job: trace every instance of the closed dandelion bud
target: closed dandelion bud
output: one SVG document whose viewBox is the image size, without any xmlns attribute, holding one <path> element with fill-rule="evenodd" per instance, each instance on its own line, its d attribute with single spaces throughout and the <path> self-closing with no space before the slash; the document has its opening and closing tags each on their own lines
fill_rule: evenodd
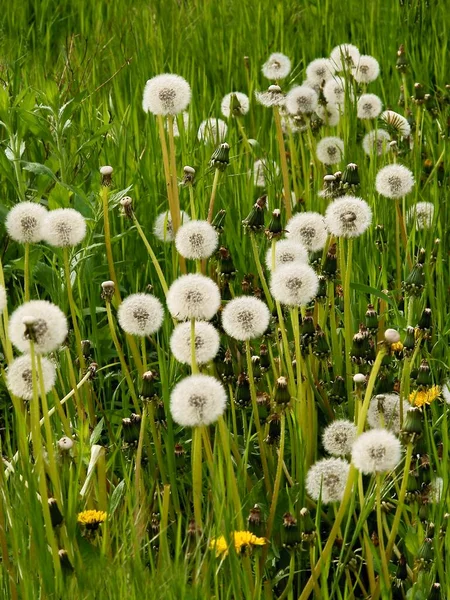
<svg viewBox="0 0 450 600">
<path fill-rule="evenodd" d="M 267 371 L 270 367 L 270 357 L 269 355 L 267 346 L 265 344 L 261 344 L 260 347 L 260 367 L 262 372 L 263 372 Z"/>
<path fill-rule="evenodd" d="M 140 395 L 141 399 L 147 401 L 152 400 L 158 397 L 156 382 L 158 378 L 158 374 L 154 371 L 146 371 L 142 376 L 142 386 Z"/>
<path fill-rule="evenodd" d="M 273 413 L 267 418 L 268 426 L 268 434 L 265 441 L 268 445 L 274 445 L 279 441 L 281 433 L 281 416 L 277 413 Z"/>
<path fill-rule="evenodd" d="M 216 214 L 211 224 L 214 228 L 219 234 L 223 232 L 224 228 L 224 224 L 226 215 L 226 211 L 224 209 L 220 209 Z"/>
<path fill-rule="evenodd" d="M 140 433 L 141 421 L 140 415 L 132 414 L 130 418 L 122 419 L 122 422 L 124 441 L 129 444 L 132 444 L 138 441 Z"/>
<path fill-rule="evenodd" d="M 50 497 L 48 500 L 48 504 L 51 520 L 52 526 L 55 527 L 59 526 L 64 520 L 63 516 L 58 506 L 57 499 Z"/>
<path fill-rule="evenodd" d="M 163 402 L 159 400 L 158 400 L 156 404 L 155 417 L 155 423 L 160 426 L 165 428 L 167 423 L 165 407 Z"/>
<path fill-rule="evenodd" d="M 107 166 L 103 166 L 100 168 L 101 180 L 101 185 L 106 187 L 110 187 L 112 182 L 112 179 L 113 167 L 112 167 L 108 165 Z"/>
<path fill-rule="evenodd" d="M 326 358 L 330 353 L 330 348 L 325 335 L 324 331 L 323 331 L 318 324 L 316 327 L 316 332 L 313 344 L 313 354 L 319 358 L 322 359 Z"/>
<path fill-rule="evenodd" d="M 245 230 L 249 230 L 255 233 L 260 232 L 264 230 L 264 220 L 265 206 L 260 205 L 263 203 L 256 202 L 253 207 L 248 216 L 242 222 Z"/>
<path fill-rule="evenodd" d="M 245 408 L 249 406 L 251 401 L 250 388 L 248 377 L 244 372 L 238 375 L 237 381 L 237 385 L 234 400 L 236 405 L 241 408 Z"/>
<path fill-rule="evenodd" d="M 101 284 L 102 290 L 101 296 L 103 300 L 107 301 L 105 302 L 110 302 L 114 295 L 115 291 L 115 285 L 113 281 L 109 280 L 110 281 L 106 281 Z"/>
<path fill-rule="evenodd" d="M 226 383 L 231 383 L 235 380 L 235 376 L 233 367 L 231 351 L 227 349 L 224 356 L 223 360 L 219 366 L 219 370 L 222 381 Z"/>
<path fill-rule="evenodd" d="M 60 561 L 61 570 L 66 573 L 72 572 L 73 571 L 73 567 L 70 561 L 67 551 L 61 548 L 58 552 L 59 561 Z"/>
<path fill-rule="evenodd" d="M 337 271 L 337 247 L 336 242 L 330 246 L 326 255 L 322 269 L 322 274 L 329 280 L 334 279 Z"/>
<path fill-rule="evenodd" d="M 82 340 L 81 343 L 81 347 L 83 355 L 85 359 L 89 359 L 91 354 L 91 349 L 92 345 L 90 340 Z"/>
<path fill-rule="evenodd" d="M 255 535 L 260 536 L 263 532 L 263 528 L 264 524 L 262 518 L 261 509 L 257 503 L 249 510 L 249 515 L 247 519 L 249 531 Z"/>
<path fill-rule="evenodd" d="M 259 417 L 261 422 L 266 422 L 267 418 L 270 413 L 271 406 L 271 402 L 270 395 L 266 392 L 258 391 L 256 397 L 256 403 Z"/>
<path fill-rule="evenodd" d="M 423 265 L 425 264 L 426 256 L 426 251 L 424 248 L 420 248 L 418 254 L 417 258 L 417 262 Z"/>
<path fill-rule="evenodd" d="M 425 284 L 425 276 L 423 270 L 423 264 L 417 262 L 413 267 L 411 271 L 406 280 L 402 282 L 402 289 L 411 296 L 420 296 L 424 288 Z"/>
<path fill-rule="evenodd" d="M 430 308 L 425 308 L 422 313 L 416 328 L 420 329 L 419 330 L 428 332 L 431 330 L 432 324 L 432 313 Z"/>
<path fill-rule="evenodd" d="M 407 69 L 409 65 L 406 56 L 404 45 L 402 44 L 397 52 L 396 69 L 401 73 L 406 73 Z"/>
<path fill-rule="evenodd" d="M 174 445 L 174 451 L 176 468 L 181 470 L 184 469 L 186 462 L 186 452 L 182 444 L 178 443 Z"/>
<path fill-rule="evenodd" d="M 428 362 L 424 359 L 421 363 L 419 367 L 416 382 L 418 386 L 422 386 L 429 387 L 432 383 L 432 377 L 430 368 Z"/>
<path fill-rule="evenodd" d="M 251 357 L 252 366 L 253 374 L 253 378 L 255 382 L 259 382 L 260 381 L 262 377 L 260 365 L 260 357 L 255 355 Z"/>
<path fill-rule="evenodd" d="M 418 408 L 413 407 L 408 409 L 404 416 L 404 420 L 401 432 L 402 432 L 402 437 L 409 442 L 412 442 L 422 435 L 423 431 L 423 415 L 422 411 Z"/>
<path fill-rule="evenodd" d="M 192 186 L 194 185 L 196 172 L 194 168 L 189 166 L 184 166 L 183 170 L 183 174 L 182 185 L 188 187 L 188 186 Z"/>
<path fill-rule="evenodd" d="M 366 311 L 365 316 L 365 324 L 368 331 L 373 335 L 377 334 L 378 328 L 378 315 L 372 304 L 369 304 Z"/>
<path fill-rule="evenodd" d="M 364 364 L 365 362 L 366 353 L 368 348 L 368 339 L 366 334 L 359 332 L 353 336 L 352 345 L 350 353 L 352 362 L 356 364 Z"/>
<path fill-rule="evenodd" d="M 331 390 L 329 395 L 331 400 L 338 402 L 336 403 L 341 403 L 346 397 L 346 391 L 345 380 L 341 376 L 337 376 L 333 382 Z"/>
<path fill-rule="evenodd" d="M 286 406 L 290 400 L 290 394 L 288 388 L 288 383 L 286 377 L 281 376 L 277 379 L 275 388 L 274 399 L 275 404 L 282 406 Z"/>
<path fill-rule="evenodd" d="M 416 560 L 419 568 L 423 567 L 427 564 L 433 562 L 434 555 L 433 548 L 433 539 L 426 537 L 423 541 L 421 546 L 420 546 L 416 556 Z"/>
<path fill-rule="evenodd" d="M 217 148 L 212 155 L 209 163 L 212 168 L 215 168 L 221 171 L 225 171 L 229 163 L 229 154 L 230 148 L 229 143 L 223 142 Z"/>
<path fill-rule="evenodd" d="M 274 239 L 278 239 L 282 234 L 284 230 L 282 225 L 281 218 L 281 213 L 280 209 L 275 209 L 272 213 L 272 218 L 267 229 L 265 231 L 266 236 L 270 240 Z"/>
<path fill-rule="evenodd" d="M 424 86 L 420 83 L 415 83 L 414 86 L 414 102 L 417 104 L 422 104 L 424 103 L 425 95 L 425 90 Z"/>
<path fill-rule="evenodd" d="M 360 179 L 358 170 L 358 166 L 354 163 L 349 163 L 343 172 L 341 182 L 344 187 L 349 187 L 356 188 L 360 183 Z"/>
<path fill-rule="evenodd" d="M 218 263 L 217 272 L 220 278 L 226 280 L 230 279 L 236 274 L 236 270 L 231 254 L 228 249 L 222 246 L 219 249 L 217 253 L 218 257 Z"/>
<path fill-rule="evenodd" d="M 316 536 L 316 527 L 309 510 L 305 507 L 300 510 L 301 526 L 301 535 L 302 541 L 309 542 L 313 542 Z"/>
<path fill-rule="evenodd" d="M 407 580 L 408 576 L 407 566 L 407 562 L 406 558 L 402 553 L 400 557 L 399 556 L 395 577 L 395 579 L 397 583 L 397 586 L 400 586 L 403 582 Z"/>
<path fill-rule="evenodd" d="M 316 296 L 315 295 L 316 300 L 324 302 L 327 297 L 328 290 L 327 289 L 327 278 L 323 275 L 319 275 L 318 278 L 318 287 L 317 291 Z"/>
<path fill-rule="evenodd" d="M 428 596 L 428 600 L 441 600 L 442 596 L 441 594 L 442 592 L 440 583 L 436 582 L 431 586 L 431 588 L 430 592 Z"/>
<path fill-rule="evenodd" d="M 282 523 L 283 527 L 282 534 L 282 542 L 284 547 L 292 548 L 298 545 L 302 541 L 301 536 L 300 529 L 298 525 L 297 520 L 291 513 L 287 512 L 283 516 L 283 521 Z"/>
<path fill-rule="evenodd" d="M 133 201 L 131 197 L 127 196 L 126 196 L 120 200 L 120 211 L 122 215 L 128 218 L 132 218 L 133 216 Z"/>
<path fill-rule="evenodd" d="M 408 326 L 406 331 L 406 335 L 404 340 L 403 343 L 403 349 L 406 355 L 410 355 L 413 351 L 415 347 L 415 331 L 413 327 L 409 326 Z"/>
</svg>

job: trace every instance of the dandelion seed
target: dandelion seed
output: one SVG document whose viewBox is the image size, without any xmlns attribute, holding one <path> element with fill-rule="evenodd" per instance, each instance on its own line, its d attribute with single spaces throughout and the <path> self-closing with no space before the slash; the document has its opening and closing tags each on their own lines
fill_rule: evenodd
<svg viewBox="0 0 450 600">
<path fill-rule="evenodd" d="M 304 114 L 308 115 L 314 112 L 318 105 L 318 96 L 316 92 L 309 87 L 303 85 L 292 88 L 286 96 L 285 102 L 285 106 L 288 112 L 293 115 Z"/>
<path fill-rule="evenodd" d="M 372 212 L 368 204 L 360 198 L 346 195 L 339 198 L 330 203 L 326 211 L 325 218 L 325 222 L 328 229 L 331 234 L 337 237 L 353 238 L 362 235 L 370 225 L 372 220 Z"/>
<path fill-rule="evenodd" d="M 243 116 L 247 114 L 249 110 L 250 106 L 249 102 L 249 98 L 246 94 L 239 92 L 231 92 L 224 96 L 221 103 L 221 111 L 224 116 L 228 118 L 231 116 Z"/>
<path fill-rule="evenodd" d="M 387 125 L 392 132 L 399 134 L 404 137 L 409 137 L 411 132 L 411 128 L 409 123 L 406 118 L 399 114 L 391 110 L 387 110 L 382 113 L 380 117 L 383 122 Z"/>
<path fill-rule="evenodd" d="M 317 501 L 321 499 L 322 504 L 327 504 L 341 501 L 346 487 L 348 476 L 350 466 L 348 462 L 340 458 L 330 458 L 320 460 L 310 467 L 306 479 L 306 486 L 307 492 L 311 498 Z"/>
<path fill-rule="evenodd" d="M 313 300 L 317 293 L 319 282 L 317 275 L 313 269 L 308 265 L 299 263 L 281 266 L 272 273 L 270 288 L 271 293 L 277 302 L 289 306 L 304 306 Z"/>
<path fill-rule="evenodd" d="M 291 69 L 291 62 L 289 58 L 285 55 L 281 53 L 272 53 L 264 64 L 262 68 L 262 72 L 264 76 L 268 79 L 273 80 L 277 80 L 284 79 L 290 73 Z"/>
<path fill-rule="evenodd" d="M 6 308 L 7 304 L 7 297 L 5 288 L 1 285 L 0 286 L 0 314 Z"/>
<path fill-rule="evenodd" d="M 270 312 L 266 304 L 257 298 L 249 296 L 242 296 L 233 299 L 226 305 L 222 313 L 222 324 L 226 333 L 233 338 L 238 340 L 245 341 L 260 337 L 265 333 L 268 327 L 270 319 Z"/>
<path fill-rule="evenodd" d="M 331 79 L 334 73 L 334 68 L 330 60 L 326 58 L 318 58 L 309 63 L 306 68 L 306 75 L 308 80 L 312 83 L 316 85 L 322 86 L 326 82 Z"/>
<path fill-rule="evenodd" d="M 275 253 L 275 269 L 286 264 L 297 263 L 308 263 L 308 252 L 304 245 L 294 240 L 284 239 L 276 242 L 274 251 Z M 272 248 L 268 248 L 266 255 L 266 263 L 267 267 L 271 272 L 272 268 Z"/>
<path fill-rule="evenodd" d="M 316 149 L 316 154 L 319 161 L 326 165 L 335 165 L 342 161 L 344 154 L 344 143 L 339 137 L 325 137 L 318 142 Z"/>
<path fill-rule="evenodd" d="M 24 354 L 11 362 L 8 367 L 6 381 L 9 391 L 14 395 L 24 400 L 31 400 L 33 397 L 33 383 L 31 358 L 29 354 Z M 42 387 L 44 388 L 45 393 L 49 392 L 55 383 L 56 377 L 56 370 L 54 364 L 46 358 L 42 357 L 41 362 L 43 381 L 43 387 L 41 385 L 38 371 L 36 363 L 36 371 L 37 391 L 40 396 Z"/>
<path fill-rule="evenodd" d="M 415 225 L 417 230 L 429 229 L 433 226 L 434 212 L 434 207 L 433 203 L 429 202 L 418 202 L 407 211 L 406 220 L 409 226 Z"/>
<path fill-rule="evenodd" d="M 376 176 L 375 186 L 378 193 L 388 198 L 394 199 L 406 196 L 412 189 L 414 185 L 414 178 L 412 172 L 406 167 L 400 164 L 392 164 L 381 169 Z"/>
<path fill-rule="evenodd" d="M 219 288 L 213 280 L 200 274 L 187 274 L 180 277 L 173 282 L 169 289 L 167 296 L 167 306 L 172 316 L 180 321 L 194 318 L 200 320 L 210 320 L 216 313 L 220 306 L 221 300 Z"/>
<path fill-rule="evenodd" d="M 277 164 L 273 161 L 266 159 L 259 159 L 254 162 L 253 169 L 253 175 L 254 185 L 257 187 L 266 187 L 266 180 L 269 176 L 274 177 L 279 175 L 279 168 Z"/>
<path fill-rule="evenodd" d="M 395 433 L 399 433 L 401 425 L 400 420 L 400 408 L 402 407 L 403 417 L 410 408 L 410 405 L 405 401 L 401 401 L 399 395 L 393 394 L 381 394 L 372 398 L 367 415 L 367 421 L 370 427 L 375 428 L 385 428 Z"/>
<path fill-rule="evenodd" d="M 318 213 L 312 212 L 297 213 L 290 219 L 286 225 L 286 238 L 297 241 L 305 246 L 311 252 L 322 250 L 326 242 L 328 234 L 323 216 Z"/>
<path fill-rule="evenodd" d="M 330 59 L 333 65 L 337 71 L 341 71 L 347 68 L 353 68 L 359 63 L 360 57 L 360 53 L 357 47 L 351 44 L 345 43 L 337 46 L 332 50 L 330 55 Z"/>
<path fill-rule="evenodd" d="M 344 104 L 346 96 L 346 82 L 344 78 L 340 77 L 334 77 L 327 81 L 323 89 L 323 94 L 328 104 L 335 105 L 342 107 Z M 352 95 L 354 91 L 349 91 L 350 95 Z"/>
<path fill-rule="evenodd" d="M 229 550 L 229 546 L 233 544 L 237 553 L 239 554 L 244 552 L 248 548 L 255 546 L 261 546 L 267 544 L 267 539 L 260 537 L 258 537 L 249 531 L 234 531 L 232 534 L 232 540 L 229 545 L 224 536 L 212 539 L 210 543 L 210 549 L 216 551 L 216 556 L 226 556 Z"/>
<path fill-rule="evenodd" d="M 188 223 L 180 227 L 176 235 L 175 242 L 176 248 L 180 255 L 188 259 L 198 260 L 209 258 L 217 248 L 219 237 L 217 231 L 211 224 L 206 221 L 195 220 Z"/>
<path fill-rule="evenodd" d="M 78 513 L 77 520 L 78 524 L 85 526 L 89 530 L 94 530 L 98 529 L 99 525 L 105 521 L 107 517 L 107 513 L 103 511 L 91 510 L 88 510 Z"/>
<path fill-rule="evenodd" d="M 379 129 L 368 132 L 364 137 L 362 143 L 363 149 L 365 153 L 369 156 L 376 155 L 381 156 L 389 151 L 391 138 L 388 132 L 382 129 Z"/>
<path fill-rule="evenodd" d="M 417 407 L 421 407 L 425 405 L 429 405 L 441 395 L 441 389 L 436 385 L 426 389 L 416 390 L 409 395 L 409 400 L 410 404 Z"/>
<path fill-rule="evenodd" d="M 30 320 L 32 324 L 35 351 L 38 353 L 48 353 L 58 349 L 67 337 L 68 331 L 68 327 L 67 320 L 64 314 L 56 305 L 44 300 L 33 300 L 22 305 L 15 310 L 10 317 L 9 326 L 9 336 L 12 343 L 20 352 L 28 352 L 30 349 L 30 341 L 26 333 Z"/>
<path fill-rule="evenodd" d="M 157 238 L 164 242 L 168 243 L 173 241 L 174 239 L 172 221 L 171 215 L 169 211 L 159 214 L 154 223 L 153 232 Z M 181 224 L 189 223 L 190 217 L 184 211 L 180 211 L 180 220 Z"/>
<path fill-rule="evenodd" d="M 382 110 L 382 104 L 381 100 L 377 95 L 373 94 L 364 94 L 360 96 L 357 102 L 357 117 L 364 120 L 377 118 L 380 114 Z"/>
<path fill-rule="evenodd" d="M 164 318 L 164 310 L 162 305 L 158 298 L 150 294 L 142 293 L 136 293 L 128 296 L 119 306 L 117 315 L 120 326 L 127 334 L 143 337 L 151 335 L 160 329 Z"/>
<path fill-rule="evenodd" d="M 340 111 L 337 105 L 332 104 L 328 104 L 325 106 L 318 106 L 316 110 L 317 116 L 323 121 L 326 126 L 330 127 L 334 127 L 338 125 L 340 118 Z"/>
<path fill-rule="evenodd" d="M 352 446 L 357 436 L 357 429 L 356 425 L 349 421 L 344 419 L 334 421 L 324 429 L 322 438 L 324 449 L 325 447 L 326 452 L 335 456 L 344 456 L 351 453 Z"/>
<path fill-rule="evenodd" d="M 6 217 L 5 226 L 9 236 L 15 241 L 22 243 L 37 243 L 43 240 L 44 236 L 44 223 L 48 212 L 45 207 L 38 203 L 25 201 L 17 204 L 9 211 Z"/>
<path fill-rule="evenodd" d="M 369 55 L 361 55 L 358 60 L 354 69 L 353 74 L 354 79 L 359 83 L 362 83 L 366 84 L 376 80 L 379 75 L 380 71 L 380 67 L 378 61 L 373 57 Z"/>
<path fill-rule="evenodd" d="M 450 379 L 443 384 L 442 389 L 442 394 L 444 401 L 448 404 L 450 404 Z"/>
<path fill-rule="evenodd" d="M 265 107 L 283 106 L 285 101 L 285 96 L 281 89 L 278 85 L 271 85 L 266 92 L 255 91 L 255 97 L 258 103 L 259 103 Z"/>
<path fill-rule="evenodd" d="M 210 323 L 201 321 L 195 321 L 195 337 L 194 341 L 195 349 L 195 360 L 198 365 L 206 364 L 215 358 L 219 350 L 220 342 L 220 337 L 218 332 Z M 190 365 L 192 360 L 191 349 L 191 323 L 187 322 L 179 325 L 175 328 L 170 339 L 170 347 L 175 359 L 182 363 Z"/>
<path fill-rule="evenodd" d="M 227 396 L 224 387 L 218 380 L 213 377 L 201 374 L 197 374 L 188 377 L 179 382 L 172 391 L 170 402 L 170 409 L 174 421 L 180 425 L 187 427 L 195 427 L 213 424 L 224 413 L 227 401 Z"/>
<path fill-rule="evenodd" d="M 86 222 L 84 217 L 77 210 L 69 208 L 62 208 L 53 210 L 48 212 L 44 224 L 44 238 L 46 242 L 52 246 L 59 247 L 71 247 L 81 243 L 86 234 Z"/>
<path fill-rule="evenodd" d="M 364 474 L 382 473 L 395 469 L 401 458 L 401 444 L 397 437 L 391 432 L 385 429 L 373 429 L 360 435 L 356 440 L 352 448 L 352 461 L 355 467 Z"/>
<path fill-rule="evenodd" d="M 217 145 L 224 141 L 227 135 L 228 127 L 226 123 L 220 118 L 210 118 L 202 121 L 198 129 L 197 136 L 198 140 L 203 142 L 206 144 L 210 144 Z"/>
<path fill-rule="evenodd" d="M 189 84 L 183 77 L 173 74 L 160 74 L 148 80 L 145 86 L 143 96 L 143 111 L 150 112 L 156 115 L 175 115 L 184 111 L 187 107 L 191 99 L 191 89 Z"/>
</svg>

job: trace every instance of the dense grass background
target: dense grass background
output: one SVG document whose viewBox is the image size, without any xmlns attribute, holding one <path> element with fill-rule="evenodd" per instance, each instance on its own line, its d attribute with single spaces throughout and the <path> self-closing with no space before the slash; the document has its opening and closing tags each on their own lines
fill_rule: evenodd
<svg viewBox="0 0 450 600">
<path fill-rule="evenodd" d="M 20 598 L 153 598 L 264 598 L 279 597 L 283 584 L 272 595 L 270 588 L 286 578 L 289 559 L 274 543 L 266 584 L 252 593 L 248 573 L 234 554 L 221 567 L 201 545 L 186 558 L 188 514 L 178 514 L 150 464 L 145 473 L 148 495 L 144 521 L 151 521 L 142 539 L 134 529 L 134 453 L 122 448 L 121 420 L 130 414 L 130 399 L 108 328 L 99 285 L 110 277 L 105 257 L 99 167 L 108 163 L 115 168 L 110 203 L 113 249 L 122 295 L 145 290 L 150 283 L 156 295 L 163 296 L 156 274 L 133 224 L 119 215 L 118 201 L 125 194 L 132 196 L 137 217 L 150 238 L 154 217 L 166 207 L 165 183 L 156 120 L 142 111 L 142 90 L 147 79 L 161 72 L 176 72 L 191 82 L 193 97 L 189 110 L 191 126 L 177 145 L 177 165 L 192 165 L 197 171 L 196 202 L 205 216 L 213 176 L 207 165 L 214 147 L 199 143 L 195 135 L 201 119 L 220 115 L 220 101 L 225 94 L 236 89 L 253 97 L 254 91 L 267 86 L 260 69 L 270 52 L 280 51 L 291 57 L 294 67 L 284 87 L 303 82 L 305 66 L 315 58 L 325 56 L 339 43 L 350 42 L 379 60 L 382 76 L 368 90 L 380 95 L 386 107 L 398 108 L 401 78 L 395 67 L 397 49 L 404 44 L 409 65 L 406 77 L 409 95 L 416 81 L 424 85 L 426 92 L 444 98 L 435 117 L 425 111 L 422 138 L 406 160 L 418 182 L 405 207 L 421 199 L 435 203 L 435 230 L 414 233 L 409 248 L 426 247 L 428 261 L 435 237 L 440 239 L 435 275 L 427 277 L 426 292 L 416 303 L 416 321 L 425 305 L 433 310 L 433 338 L 422 358 L 428 358 L 436 384 L 449 377 L 449 274 L 448 122 L 448 16 L 445 2 L 342 1 L 335 2 L 255 1 L 175 2 L 170 0 L 132 3 L 46 0 L 3 4 L 1 8 L 0 49 L 0 256 L 9 293 L 10 310 L 23 300 L 23 250 L 7 238 L 3 223 L 7 211 L 20 199 L 39 199 L 50 208 L 73 206 L 89 220 L 88 238 L 72 255 L 73 281 L 83 337 L 93 342 L 92 358 L 100 365 L 93 388 L 102 425 L 90 441 L 107 447 L 106 476 L 100 472 L 86 498 L 79 499 L 90 455 L 89 431 L 78 430 L 80 459 L 61 473 L 67 529 L 61 535 L 61 546 L 69 547 L 76 574 L 54 581 L 51 553 L 45 552 L 46 542 L 39 501 L 33 495 L 31 468 L 21 462 L 7 485 L 1 473 L 0 534 L 3 560 L 0 596 L 14 597 L 7 573 L 12 574 Z M 353 329 L 363 320 L 368 301 L 376 302 L 395 269 L 393 205 L 376 195 L 373 176 L 386 159 L 368 161 L 359 144 L 363 132 L 344 119 L 333 133 L 346 139 L 346 159 L 361 166 L 361 195 L 373 206 L 375 223 L 384 225 L 388 251 L 380 254 L 374 227 L 356 242 L 352 287 Z M 247 174 L 254 159 L 245 153 L 235 122 L 229 121 L 230 166 L 220 181 L 216 207 L 228 210 L 224 238 L 232 254 L 240 280 L 245 273 L 255 272 L 249 240 L 236 230 L 260 193 Z M 68 303 L 60 253 L 40 244 L 31 249 L 32 296 L 51 299 L 68 314 Z M 173 383 L 187 373 L 167 352 L 172 325 L 167 318 L 159 339 L 159 353 L 148 343 L 148 366 L 160 371 L 165 407 Z M 249 136 L 258 139 L 261 155 L 279 160 L 272 113 L 252 100 L 250 114 L 242 121 Z M 191 433 L 176 431 L 169 417 L 164 436 L 167 482 L 186 508 L 190 479 L 189 466 L 178 475 L 174 466 L 174 444 L 181 439 L 189 447 Z M 213 486 L 205 504 L 213 534 L 220 535 L 220 523 L 235 529 L 223 482 Z M 427 440 L 438 430 L 444 445 L 444 459 L 438 458 L 435 443 L 430 445 L 433 469 L 444 479 L 444 489 L 448 491 L 448 433 L 441 409 L 432 406 Z M 303 208 L 323 212 L 326 202 L 317 198 L 325 170 L 314 169 L 309 188 L 309 159 L 296 176 Z M 101 506 L 111 514 L 95 544 L 80 536 L 75 513 L 86 507 Z M 9 461 L 19 446 L 9 394 L 1 382 L 2 453 Z M 427 598 L 432 580 L 438 579 L 449 594 L 448 561 L 437 541 L 430 579 L 418 577 L 411 598 Z M 301 467 L 295 487 L 281 490 L 275 532 L 278 536 L 283 512 L 299 510 L 306 503 Z M 250 491 L 239 481 L 243 519 L 256 501 L 269 510 L 253 456 L 251 475 L 254 486 Z M 411 562 L 424 536 L 424 529 L 405 520 L 403 532 Z M 169 282 L 177 275 L 177 265 L 171 249 L 152 240 Z M 60 356 L 59 397 L 70 391 L 70 354 Z M 391 294 L 386 324 L 403 330 L 407 320 Z M 302 557 L 291 594 L 297 598 L 308 576 L 308 557 Z M 331 581 L 328 593 L 323 585 L 323 598 L 362 597 Z M 279 207 L 282 182 L 276 177 L 269 182 L 269 208 Z M 440 527 L 449 504 L 441 502 L 428 517 Z M 181 208 L 189 209 L 188 190 L 180 189 Z M 151 529 L 152 512 L 163 518 L 162 528 Z M 64 433 L 58 420 L 53 420 L 55 441 Z M 422 169 L 425 158 L 437 167 L 430 174 Z M 333 513 L 327 512 L 325 523 L 332 523 Z M 276 469 L 276 454 L 271 454 L 271 466 Z M 410 274 L 405 260 L 403 276 Z"/>
</svg>

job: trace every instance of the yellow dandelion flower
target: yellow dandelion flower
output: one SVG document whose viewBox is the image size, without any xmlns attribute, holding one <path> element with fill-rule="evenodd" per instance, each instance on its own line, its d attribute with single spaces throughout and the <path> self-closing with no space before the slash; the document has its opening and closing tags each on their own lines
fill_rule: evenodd
<svg viewBox="0 0 450 600">
<path fill-rule="evenodd" d="M 248 547 L 265 545 L 268 541 L 264 538 L 259 537 L 248 531 L 236 531 L 232 533 L 232 538 L 237 553 L 241 553 Z M 216 552 L 216 556 L 220 556 L 222 553 L 225 557 L 228 553 L 229 545 L 224 536 L 220 536 L 220 537 L 213 539 L 210 544 L 210 549 L 214 549 Z"/>
<path fill-rule="evenodd" d="M 105 521 L 107 517 L 107 513 L 103 511 L 91 510 L 85 510 L 87 511 L 80 512 L 77 517 L 77 522 L 87 528 L 92 530 L 97 529 L 100 524 Z"/>
<path fill-rule="evenodd" d="M 421 407 L 427 404 L 431 404 L 435 399 L 439 397 L 441 392 L 440 387 L 435 385 L 428 389 L 424 390 L 417 390 L 413 392 L 409 395 L 409 402 L 413 405 L 417 407 Z"/>
<path fill-rule="evenodd" d="M 390 346 L 392 352 L 399 352 L 403 350 L 403 345 L 401 341 L 394 343 Z"/>
</svg>

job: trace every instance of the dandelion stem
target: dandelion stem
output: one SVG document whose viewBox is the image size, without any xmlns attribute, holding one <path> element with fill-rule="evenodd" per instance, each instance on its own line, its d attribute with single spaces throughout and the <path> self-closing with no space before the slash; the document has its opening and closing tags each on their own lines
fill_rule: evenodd
<svg viewBox="0 0 450 600">
<path fill-rule="evenodd" d="M 382 485 L 381 474 L 377 472 L 376 477 L 376 511 L 378 535 L 378 539 L 380 552 L 380 557 L 382 569 L 382 578 L 384 581 L 384 586 L 386 590 L 390 588 L 389 581 L 389 573 L 384 543 L 384 538 L 382 522 L 381 501 L 381 489 Z"/>
<path fill-rule="evenodd" d="M 102 186 L 101 191 L 101 195 L 103 211 L 104 229 L 104 241 L 110 279 L 114 282 L 114 294 L 117 303 L 121 303 L 121 297 L 115 270 L 111 241 L 111 235 L 109 219 L 109 190 L 107 186 Z"/>
<path fill-rule="evenodd" d="M 76 345 L 76 350 L 79 361 L 81 371 L 84 371 L 85 367 L 85 359 L 82 350 L 80 329 L 79 329 L 77 316 L 76 305 L 74 300 L 71 279 L 71 274 L 68 251 L 67 247 L 63 247 L 63 255 L 67 292 L 73 327 Z"/>
<path fill-rule="evenodd" d="M 273 108 L 277 139 L 279 150 L 284 191 L 283 193 L 283 197 L 286 213 L 286 218 L 290 219 L 292 214 L 291 205 L 291 198 L 288 167 L 285 147 L 279 109 L 276 105 Z"/>
<path fill-rule="evenodd" d="M 396 203 L 396 221 L 398 221 L 398 227 L 400 231 L 401 238 L 408 264 L 408 266 L 411 270 L 412 266 L 412 262 L 408 249 L 408 240 L 405 223 L 402 212 L 401 205 L 401 200 L 397 198 Z"/>
<path fill-rule="evenodd" d="M 345 368 L 346 382 L 346 387 L 348 403 L 348 411 L 350 418 L 353 418 L 354 412 L 354 402 L 352 392 L 352 365 L 350 356 L 352 341 L 352 321 L 351 306 L 350 283 L 350 277 L 352 265 L 352 239 L 347 239 L 347 262 L 345 259 L 343 239 L 341 237 L 339 250 L 341 277 L 343 284 L 344 312 Z"/>
<path fill-rule="evenodd" d="M 28 302 L 30 299 L 30 275 L 29 270 L 30 244 L 25 242 L 24 253 L 24 294 L 25 302 Z"/>
<path fill-rule="evenodd" d="M 270 541 L 275 517 L 278 498 L 280 489 L 283 470 L 284 451 L 285 445 L 286 421 L 285 412 L 283 411 L 280 416 L 281 421 L 280 442 L 278 460 L 271 505 L 267 524 L 266 537 Z M 263 554 L 264 560 L 267 553 L 267 546 Z"/>
<path fill-rule="evenodd" d="M 202 436 L 201 427 L 194 427 L 192 441 L 193 446 L 192 453 L 192 467 L 193 489 L 194 519 L 198 528 L 202 528 Z"/>
<path fill-rule="evenodd" d="M 221 172 L 220 169 L 215 168 L 215 171 L 212 188 L 209 205 L 207 217 L 208 224 L 212 222 L 214 209 L 215 199 L 217 191 L 218 183 Z"/>
<path fill-rule="evenodd" d="M 273 302 L 266 280 L 262 269 L 261 262 L 259 256 L 259 251 L 257 243 L 254 234 L 250 232 L 251 243 L 254 257 L 260 282 L 262 286 L 266 300 L 271 312 L 273 309 Z"/>
<path fill-rule="evenodd" d="M 157 273 L 160 283 L 165 295 L 168 293 L 168 288 L 165 277 L 158 260 L 136 216 L 133 211 L 133 217 L 132 215 L 133 222 L 144 244 L 151 259 L 153 265 Z"/>
</svg>

